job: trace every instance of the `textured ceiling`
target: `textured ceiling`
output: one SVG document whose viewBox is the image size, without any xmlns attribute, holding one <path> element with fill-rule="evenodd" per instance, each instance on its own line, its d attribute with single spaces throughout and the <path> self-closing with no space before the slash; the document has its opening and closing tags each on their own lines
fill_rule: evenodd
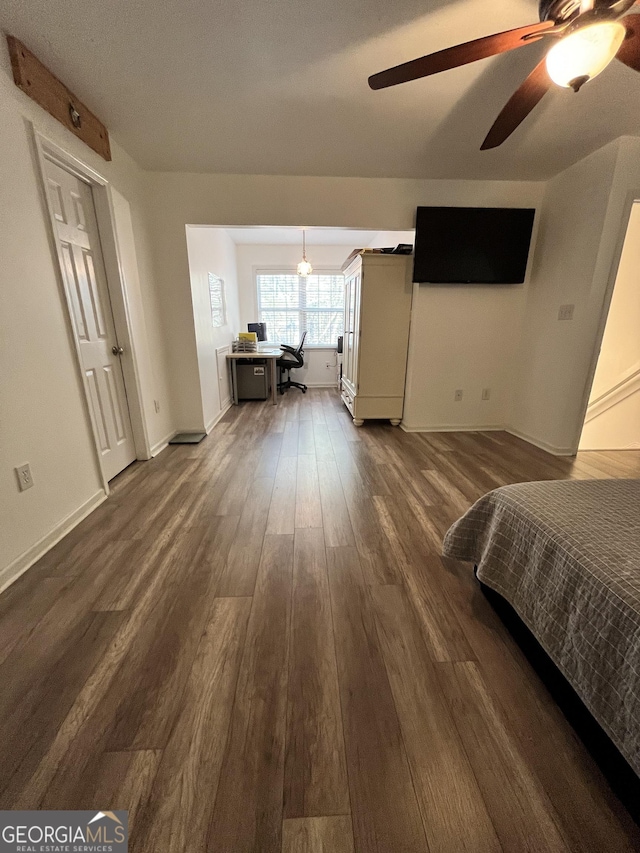
<svg viewBox="0 0 640 853">
<path fill-rule="evenodd" d="M 537 20 L 537 3 L 527 0 L 321 0 L 106 0 L 96 3 L 74 0 L 0 0 L 0 28 L 20 38 L 105 121 L 116 140 L 144 167 L 158 170 L 237 173 L 440 178 L 545 179 L 621 134 L 640 135 L 640 76 L 617 62 L 578 94 L 554 88 L 505 145 L 493 151 L 479 152 L 479 145 L 505 101 L 535 64 L 541 47 L 534 44 L 515 52 L 384 91 L 369 91 L 367 75 L 392 65 L 459 42 Z"/>
</svg>

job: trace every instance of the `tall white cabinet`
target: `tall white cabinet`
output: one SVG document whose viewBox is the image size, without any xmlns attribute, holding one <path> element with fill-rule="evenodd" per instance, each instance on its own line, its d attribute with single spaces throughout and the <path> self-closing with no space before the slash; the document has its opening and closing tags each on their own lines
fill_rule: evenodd
<svg viewBox="0 0 640 853">
<path fill-rule="evenodd" d="M 413 285 L 411 281 L 412 257 L 408 256 L 364 253 L 349 260 L 343 270 L 345 277 L 345 328 L 343 342 L 343 371 L 341 383 L 342 400 L 350 412 L 356 426 L 361 426 L 365 419 L 388 419 L 396 426 L 402 420 Z"/>
</svg>

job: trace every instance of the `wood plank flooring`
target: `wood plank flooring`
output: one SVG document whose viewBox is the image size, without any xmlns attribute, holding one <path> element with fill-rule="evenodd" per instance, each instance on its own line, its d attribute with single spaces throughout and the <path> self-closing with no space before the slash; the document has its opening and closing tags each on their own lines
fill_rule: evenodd
<svg viewBox="0 0 640 853">
<path fill-rule="evenodd" d="M 136 853 L 509 853 L 528 851 L 639 851 L 640 832 L 478 587 L 471 567 L 440 557 L 440 544 L 447 527 L 482 493 L 503 484 L 534 479 L 640 477 L 640 452 L 581 453 L 574 459 L 558 459 L 505 433 L 409 434 L 380 422 L 356 430 L 334 391 L 310 389 L 304 397 L 293 389 L 278 404 L 247 403 L 233 408 L 199 446 L 172 446 L 151 462 L 135 463 L 115 480 L 110 498 L 0 597 L 0 808 L 130 809 L 130 849 Z"/>
</svg>

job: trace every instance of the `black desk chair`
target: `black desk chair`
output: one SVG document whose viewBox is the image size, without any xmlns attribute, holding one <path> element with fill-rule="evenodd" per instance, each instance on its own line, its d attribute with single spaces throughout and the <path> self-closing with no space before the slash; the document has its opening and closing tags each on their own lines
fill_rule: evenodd
<svg viewBox="0 0 640 853">
<path fill-rule="evenodd" d="M 295 387 L 300 389 L 306 394 L 307 386 L 302 383 L 291 380 L 290 375 L 291 369 L 300 368 L 304 366 L 304 352 L 303 347 L 307 332 L 305 331 L 302 335 L 299 343 L 296 348 L 286 345 L 281 345 L 281 350 L 283 350 L 283 355 L 277 359 L 276 364 L 280 371 L 281 380 L 278 384 L 278 388 L 281 394 L 290 388 Z M 287 379 L 282 381 L 282 373 L 287 370 Z"/>
</svg>

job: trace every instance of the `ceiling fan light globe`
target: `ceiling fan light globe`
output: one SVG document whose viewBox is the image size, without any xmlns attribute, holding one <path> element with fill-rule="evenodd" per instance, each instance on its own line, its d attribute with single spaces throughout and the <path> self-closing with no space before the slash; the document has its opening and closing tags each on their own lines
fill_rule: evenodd
<svg viewBox="0 0 640 853">
<path fill-rule="evenodd" d="M 310 275 L 313 271 L 312 265 L 305 259 L 298 263 L 297 268 L 297 275 L 305 277 Z"/>
<path fill-rule="evenodd" d="M 587 79 L 591 80 L 605 69 L 616 55 L 625 38 L 626 32 L 625 26 L 620 21 L 602 21 L 581 27 L 563 38 L 551 48 L 547 55 L 546 64 L 549 75 L 556 84 L 566 88 L 575 88 L 575 81 Z"/>
</svg>

